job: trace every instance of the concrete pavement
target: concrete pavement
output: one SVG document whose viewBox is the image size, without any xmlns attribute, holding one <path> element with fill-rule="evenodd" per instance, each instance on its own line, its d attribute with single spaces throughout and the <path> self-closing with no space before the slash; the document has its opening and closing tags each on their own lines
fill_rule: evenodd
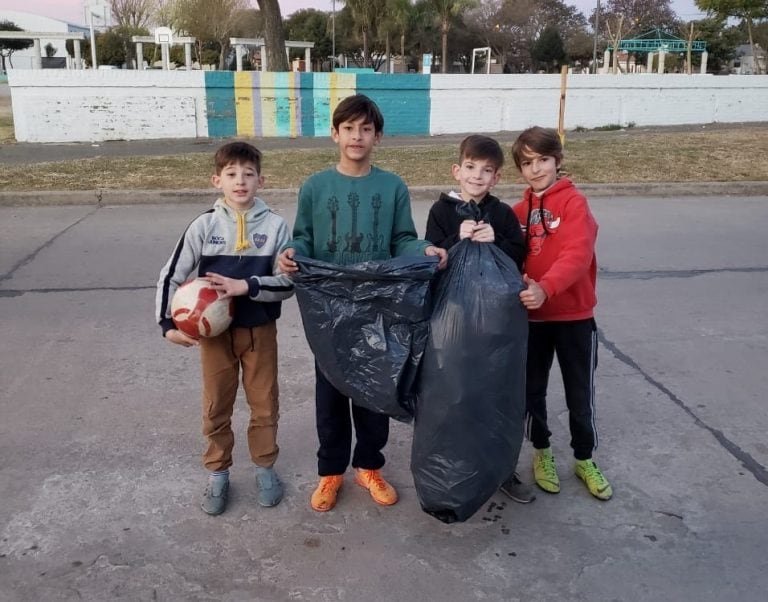
<svg viewBox="0 0 768 602">
<path fill-rule="evenodd" d="M 605 504 L 593 499 L 571 472 L 566 413 L 558 378 L 554 378 L 550 409 L 563 490 L 521 507 L 498 494 L 466 524 L 444 525 L 420 511 L 408 468 L 411 426 L 393 423 L 386 472 L 402 495 L 393 508 L 378 508 L 348 476 L 338 507 L 325 515 L 312 512 L 307 501 L 316 480 L 312 364 L 295 302 L 287 302 L 280 323 L 281 453 L 277 466 L 288 488 L 284 502 L 270 510 L 257 506 L 245 443 L 246 407 L 240 398 L 234 417 L 237 437 L 231 506 L 217 519 L 198 510 L 205 476 L 199 464 L 199 377 L 196 351 L 178 349 L 163 341 L 152 318 L 156 274 L 184 226 L 210 203 L 89 206 L 0 207 L 0 303 L 2 370 L 0 393 L 0 600 L 239 600 L 399 601 L 403 600 L 664 601 L 763 601 L 768 583 L 768 488 L 768 413 L 766 407 L 768 344 L 765 298 L 768 287 L 768 196 L 724 198 L 608 196 L 591 201 L 600 225 L 599 327 L 601 343 L 597 384 L 600 464 L 614 485 L 615 497 Z M 421 233 L 429 203 L 416 201 L 413 207 Z M 277 200 L 274 207 L 292 221 L 294 204 Z M 520 463 L 524 479 L 531 481 L 527 443 Z"/>
</svg>

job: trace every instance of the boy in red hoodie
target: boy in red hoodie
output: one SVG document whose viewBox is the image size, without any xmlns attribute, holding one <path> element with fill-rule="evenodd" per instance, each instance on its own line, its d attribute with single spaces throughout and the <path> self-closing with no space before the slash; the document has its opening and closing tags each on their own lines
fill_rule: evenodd
<svg viewBox="0 0 768 602">
<path fill-rule="evenodd" d="M 529 187 L 513 209 L 524 229 L 527 251 L 523 278 L 528 288 L 520 293 L 521 301 L 529 311 L 529 332 L 526 383 L 526 406 L 528 435 L 534 447 L 533 466 L 535 481 L 540 488 L 549 493 L 559 493 L 560 486 L 547 423 L 546 394 L 550 370 L 556 353 L 563 380 L 573 450 L 576 461 L 575 472 L 595 498 L 607 501 L 612 495 L 611 486 L 591 457 L 597 445 L 594 399 L 594 374 L 597 363 L 597 332 L 594 316 L 597 263 L 595 249 L 598 227 L 586 200 L 569 179 L 558 177 L 564 152 L 556 130 L 533 127 L 523 131 L 512 147 L 513 160 Z"/>
</svg>

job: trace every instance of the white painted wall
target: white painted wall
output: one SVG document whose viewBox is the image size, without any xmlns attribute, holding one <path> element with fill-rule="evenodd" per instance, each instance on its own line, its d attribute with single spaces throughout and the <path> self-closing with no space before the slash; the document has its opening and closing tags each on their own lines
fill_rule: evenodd
<svg viewBox="0 0 768 602">
<path fill-rule="evenodd" d="M 679 75 L 636 74 L 632 75 L 568 75 L 566 96 L 565 129 L 574 129 L 579 126 L 590 128 L 613 124 L 645 126 L 723 122 L 768 121 L 768 78 L 749 76 Z M 433 75 L 431 79 L 431 104 L 430 131 L 433 135 L 450 133 L 516 131 L 534 125 L 557 126 L 560 100 L 560 75 Z"/>
<path fill-rule="evenodd" d="M 89 70 L 82 71 L 54 70 L 12 70 L 8 73 L 12 96 L 13 115 L 16 140 L 22 142 L 58 142 L 208 137 L 204 73 L 200 71 L 151 71 Z"/>
<path fill-rule="evenodd" d="M 19 142 L 61 142 L 136 139 L 208 137 L 204 73 L 200 71 L 99 71 L 13 70 L 9 72 L 16 137 Z M 693 124 L 719 122 L 768 122 L 768 77 L 751 76 L 673 75 L 636 74 L 632 75 L 570 75 L 568 81 L 565 120 L 566 129 L 633 123 L 638 126 Z M 430 133 L 434 135 L 450 133 L 516 131 L 535 124 L 555 127 L 559 118 L 560 75 L 492 75 L 433 75 L 431 79 Z"/>
</svg>

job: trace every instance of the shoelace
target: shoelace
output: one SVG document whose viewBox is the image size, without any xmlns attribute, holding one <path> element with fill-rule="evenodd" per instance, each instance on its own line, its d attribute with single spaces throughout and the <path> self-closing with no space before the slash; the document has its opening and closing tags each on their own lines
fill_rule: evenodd
<svg viewBox="0 0 768 602">
<path fill-rule="evenodd" d="M 585 478 L 590 479 L 597 481 L 598 485 L 602 487 L 607 484 L 606 480 L 599 469 L 594 463 L 590 462 L 586 467 L 585 472 Z"/>
<path fill-rule="evenodd" d="M 550 474 L 556 472 L 555 464 L 553 456 L 542 456 L 544 455 L 538 457 L 538 461 L 540 465 L 544 471 Z"/>
<path fill-rule="evenodd" d="M 321 490 L 321 494 L 326 494 L 330 490 L 334 489 L 337 481 L 338 480 L 334 478 L 330 478 L 323 481 Z"/>
<path fill-rule="evenodd" d="M 370 478 L 370 480 L 375 486 L 375 487 L 381 491 L 387 490 L 387 484 L 381 476 L 377 473 L 373 473 Z"/>
</svg>

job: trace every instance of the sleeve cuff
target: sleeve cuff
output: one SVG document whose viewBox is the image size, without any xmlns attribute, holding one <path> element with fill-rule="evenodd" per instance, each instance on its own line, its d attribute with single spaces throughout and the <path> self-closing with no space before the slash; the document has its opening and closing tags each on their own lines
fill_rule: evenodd
<svg viewBox="0 0 768 602">
<path fill-rule="evenodd" d="M 172 319 L 168 318 L 163 318 L 159 323 L 162 330 L 163 338 L 166 334 L 169 330 L 175 329 L 176 327 Z"/>
<path fill-rule="evenodd" d="M 256 298 L 260 291 L 260 285 L 258 277 L 252 277 L 248 279 L 248 294 L 250 298 Z"/>
</svg>

